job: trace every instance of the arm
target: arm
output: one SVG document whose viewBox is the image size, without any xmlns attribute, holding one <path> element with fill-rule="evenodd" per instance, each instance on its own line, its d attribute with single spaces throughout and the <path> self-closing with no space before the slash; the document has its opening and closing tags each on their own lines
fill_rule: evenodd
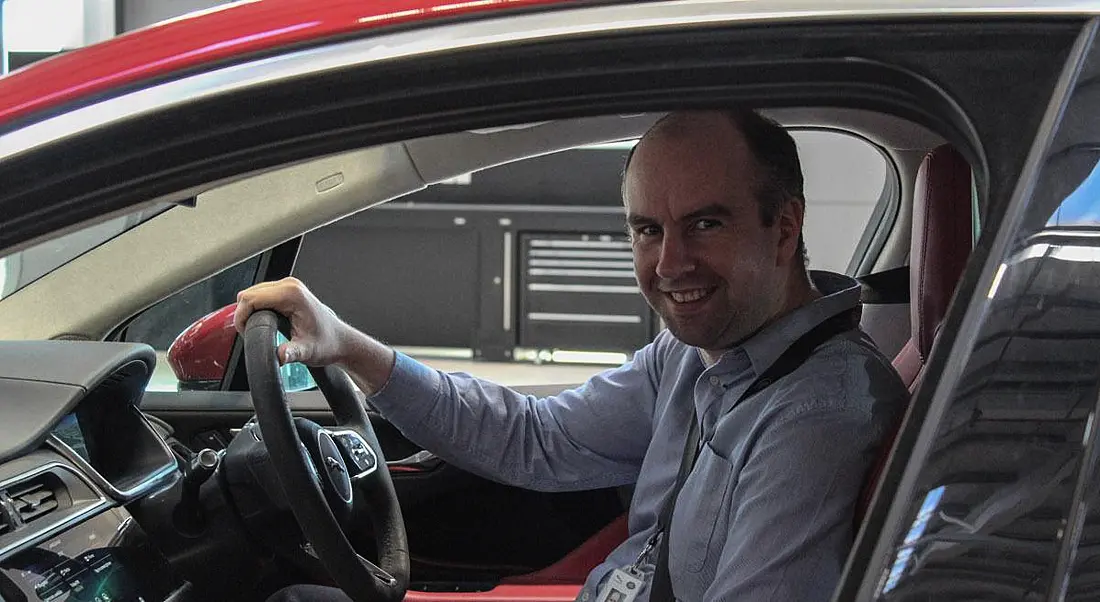
<svg viewBox="0 0 1100 602">
<path fill-rule="evenodd" d="M 272 309 L 290 318 L 291 338 L 278 349 L 281 363 L 302 362 L 312 366 L 341 365 L 364 391 L 375 394 L 372 400 L 409 438 L 456 465 L 495 480 L 535 489 L 571 490 L 633 483 L 650 440 L 660 360 L 656 342 L 639 351 L 630 363 L 597 376 L 578 389 L 543 399 L 524 396 L 506 388 L 462 374 L 449 375 L 427 368 L 344 323 L 297 279 L 287 278 L 276 282 L 260 283 L 238 294 L 235 327 L 243 333 L 249 314 L 258 309 Z"/>
<path fill-rule="evenodd" d="M 735 600 L 739 602 L 787 601 L 828 602 L 834 591 L 853 540 L 854 507 L 878 437 L 864 410 L 837 408 L 787 414 L 766 430 L 751 454 L 732 493 L 729 536 L 721 553 L 716 578 L 706 593 L 705 600 Z"/>
<path fill-rule="evenodd" d="M 502 386 L 464 374 L 447 374 L 430 368 L 398 353 L 388 383 L 370 400 L 410 439 L 459 467 L 498 481 L 537 490 L 578 490 L 634 483 L 649 442 L 656 395 L 653 343 L 637 353 L 631 362 L 593 377 L 581 387 L 545 399 L 526 396 Z"/>
</svg>

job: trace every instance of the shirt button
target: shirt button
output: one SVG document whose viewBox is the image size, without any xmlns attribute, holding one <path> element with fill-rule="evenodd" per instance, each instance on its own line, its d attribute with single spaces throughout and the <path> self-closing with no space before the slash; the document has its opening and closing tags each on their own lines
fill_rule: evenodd
<svg viewBox="0 0 1100 602">
<path fill-rule="evenodd" d="M 711 376 L 709 379 L 710 384 L 716 387 L 720 387 L 721 383 L 720 379 L 716 376 Z"/>
</svg>

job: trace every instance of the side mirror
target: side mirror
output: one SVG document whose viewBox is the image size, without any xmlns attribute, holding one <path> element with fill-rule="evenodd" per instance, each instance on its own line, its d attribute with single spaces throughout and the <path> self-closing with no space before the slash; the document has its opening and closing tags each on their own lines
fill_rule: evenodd
<svg viewBox="0 0 1100 602">
<path fill-rule="evenodd" d="M 235 303 L 221 308 L 195 321 L 174 340 L 167 352 L 168 362 L 178 381 L 178 390 L 219 390 L 223 381 L 237 335 L 233 322 L 233 318 L 236 307 Z M 295 363 L 282 366 L 280 372 L 284 388 L 288 392 L 300 391 L 315 388 L 315 383 L 304 365 Z M 276 345 L 286 341 L 280 334 Z"/>
</svg>

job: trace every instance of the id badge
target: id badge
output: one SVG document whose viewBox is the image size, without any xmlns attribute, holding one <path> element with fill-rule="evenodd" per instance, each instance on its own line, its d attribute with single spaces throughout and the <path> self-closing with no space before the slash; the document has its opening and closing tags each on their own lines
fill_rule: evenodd
<svg viewBox="0 0 1100 602">
<path fill-rule="evenodd" d="M 640 590 L 643 581 L 632 573 L 619 569 L 614 569 L 607 578 L 597 597 L 596 602 L 633 602 Z"/>
</svg>

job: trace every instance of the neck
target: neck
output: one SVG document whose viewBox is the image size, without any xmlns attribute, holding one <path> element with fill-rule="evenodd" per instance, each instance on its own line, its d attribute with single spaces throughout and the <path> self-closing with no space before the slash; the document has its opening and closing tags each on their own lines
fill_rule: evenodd
<svg viewBox="0 0 1100 602">
<path fill-rule="evenodd" d="M 714 350 L 700 349 L 700 354 L 706 368 L 716 364 L 720 358 L 725 352 L 751 338 L 770 325 L 787 315 L 823 296 L 813 283 L 807 271 L 799 266 L 792 274 L 787 283 L 784 292 L 778 305 L 779 309 L 761 323 L 756 329 L 727 348 Z"/>
<path fill-rule="evenodd" d="M 798 266 L 795 270 L 788 282 L 786 293 L 786 299 L 785 308 L 781 315 L 785 315 L 801 307 L 802 307 L 823 296 L 821 292 L 817 289 L 805 268 Z"/>
</svg>

